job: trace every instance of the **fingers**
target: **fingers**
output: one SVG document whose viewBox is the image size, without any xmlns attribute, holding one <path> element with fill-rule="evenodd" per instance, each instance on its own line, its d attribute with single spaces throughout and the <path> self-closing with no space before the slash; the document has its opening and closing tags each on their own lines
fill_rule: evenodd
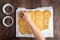
<svg viewBox="0 0 60 40">
<path fill-rule="evenodd" d="M 22 10 L 21 17 L 23 17 L 25 13 L 25 11 L 23 12 Z"/>
<path fill-rule="evenodd" d="M 25 15 L 29 12 L 26 11 L 21 12 Z"/>
<path fill-rule="evenodd" d="M 21 17 L 25 16 L 27 13 L 27 11 L 22 11 Z"/>
</svg>

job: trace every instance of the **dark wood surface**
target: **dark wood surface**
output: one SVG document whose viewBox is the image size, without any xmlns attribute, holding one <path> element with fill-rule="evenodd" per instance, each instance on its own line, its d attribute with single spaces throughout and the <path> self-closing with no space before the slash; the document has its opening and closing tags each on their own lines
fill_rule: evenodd
<svg viewBox="0 0 60 40">
<path fill-rule="evenodd" d="M 21 37 L 17 38 L 16 35 L 16 31 L 15 33 L 16 29 L 15 31 L 16 27 L 16 11 L 17 7 L 21 7 L 30 8 L 34 8 L 48 6 L 52 6 L 54 10 L 54 14 L 53 12 L 54 16 L 53 15 L 54 19 L 53 17 L 54 21 L 53 19 L 54 23 L 53 26 L 54 24 L 54 38 L 46 38 L 46 40 L 60 40 L 60 1 L 59 3 L 60 0 L 0 0 L 0 40 L 36 40 L 33 38 L 19 38 Z M 14 7 L 14 9 L 13 13 L 9 15 L 9 16 L 13 17 L 14 21 L 14 24 L 10 27 L 9 28 L 5 27 L 2 23 L 3 17 L 7 16 L 3 13 L 2 8 L 5 3 L 7 3 L 7 2 L 11 3 Z"/>
</svg>

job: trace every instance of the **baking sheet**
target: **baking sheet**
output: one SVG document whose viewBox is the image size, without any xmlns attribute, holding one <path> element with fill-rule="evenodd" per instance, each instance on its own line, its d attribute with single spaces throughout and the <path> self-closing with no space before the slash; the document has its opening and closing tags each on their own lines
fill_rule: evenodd
<svg viewBox="0 0 60 40">
<path fill-rule="evenodd" d="M 23 35 L 18 31 L 18 26 L 19 28 L 18 21 L 18 12 L 21 11 L 28 10 L 26 11 L 30 10 L 34 10 L 32 11 L 39 10 L 44 11 L 45 10 L 49 10 L 51 12 L 51 16 L 49 22 L 49 27 L 48 25 L 49 28 L 42 31 L 40 32 L 42 33 L 44 37 L 53 37 L 53 9 L 50 5 L 50 7 L 39 7 L 35 9 L 27 9 L 22 7 L 18 7 L 16 10 L 16 37 L 33 37 L 34 39 L 34 35 L 33 34 L 29 34 L 27 33 Z"/>
</svg>

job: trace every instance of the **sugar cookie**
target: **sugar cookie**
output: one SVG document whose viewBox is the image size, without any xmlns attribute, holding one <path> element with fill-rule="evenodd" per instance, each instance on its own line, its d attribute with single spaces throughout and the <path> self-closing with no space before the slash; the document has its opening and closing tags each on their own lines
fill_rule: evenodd
<svg viewBox="0 0 60 40">
<path fill-rule="evenodd" d="M 51 12 L 49 10 L 45 10 L 44 12 L 43 10 L 43 14 L 44 18 L 49 20 L 50 16 L 51 16 Z"/>
<path fill-rule="evenodd" d="M 45 10 L 44 12 L 43 10 L 44 22 L 44 29 L 48 29 L 49 24 L 49 20 L 51 16 L 51 12 L 49 10 Z"/>
<path fill-rule="evenodd" d="M 35 22 L 35 14 L 33 10 L 31 10 L 27 11 L 31 14 L 32 21 Z"/>
<path fill-rule="evenodd" d="M 27 27 L 24 25 L 19 25 L 19 32 L 22 34 L 26 34 L 27 32 Z"/>
<path fill-rule="evenodd" d="M 27 30 L 28 34 L 32 34 L 32 31 L 29 24 L 27 24 Z"/>
<path fill-rule="evenodd" d="M 23 34 L 27 33 L 27 28 L 26 24 L 27 24 L 25 20 L 23 20 L 23 18 L 21 16 L 22 12 L 20 11 L 18 15 L 18 18 L 19 30 L 20 33 Z"/>
<path fill-rule="evenodd" d="M 42 32 L 43 28 L 43 14 L 40 10 L 36 10 L 35 12 L 36 16 L 36 25 Z"/>
<path fill-rule="evenodd" d="M 30 10 L 28 11 L 31 15 L 32 20 L 35 24 L 35 16 L 34 11 Z M 30 34 L 32 34 L 32 31 L 29 24 L 27 24 L 27 32 Z"/>
</svg>

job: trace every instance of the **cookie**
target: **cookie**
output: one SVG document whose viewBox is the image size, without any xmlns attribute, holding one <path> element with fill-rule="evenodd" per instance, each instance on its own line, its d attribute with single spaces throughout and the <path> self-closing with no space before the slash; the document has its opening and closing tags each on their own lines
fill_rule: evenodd
<svg viewBox="0 0 60 40">
<path fill-rule="evenodd" d="M 27 27 L 24 25 L 19 25 L 19 32 L 22 34 L 26 34 L 27 32 Z"/>
<path fill-rule="evenodd" d="M 43 11 L 44 23 L 44 29 L 48 29 L 49 24 L 49 20 L 51 16 L 51 12 L 48 10 L 44 10 L 46 11 Z"/>
<path fill-rule="evenodd" d="M 36 20 L 36 25 L 40 30 L 41 32 L 43 29 L 43 13 L 39 10 L 35 10 Z"/>
<path fill-rule="evenodd" d="M 51 12 L 49 10 L 45 10 L 44 12 L 43 10 L 43 15 L 45 19 L 49 20 L 49 19 L 51 16 Z"/>
<path fill-rule="evenodd" d="M 32 20 L 35 24 L 35 16 L 34 11 L 30 10 L 28 11 L 31 15 Z M 29 24 L 27 24 L 27 32 L 30 34 L 32 34 L 32 31 Z"/>
<path fill-rule="evenodd" d="M 27 24 L 27 30 L 28 34 L 32 34 L 32 31 L 29 24 Z"/>
<path fill-rule="evenodd" d="M 27 11 L 31 14 L 32 21 L 35 22 L 35 14 L 33 10 L 31 10 Z"/>
<path fill-rule="evenodd" d="M 19 28 L 19 32 L 22 34 L 26 34 L 27 32 L 27 25 L 25 24 L 27 24 L 25 20 L 21 17 L 22 12 L 20 11 L 18 15 L 18 20 Z"/>
</svg>

